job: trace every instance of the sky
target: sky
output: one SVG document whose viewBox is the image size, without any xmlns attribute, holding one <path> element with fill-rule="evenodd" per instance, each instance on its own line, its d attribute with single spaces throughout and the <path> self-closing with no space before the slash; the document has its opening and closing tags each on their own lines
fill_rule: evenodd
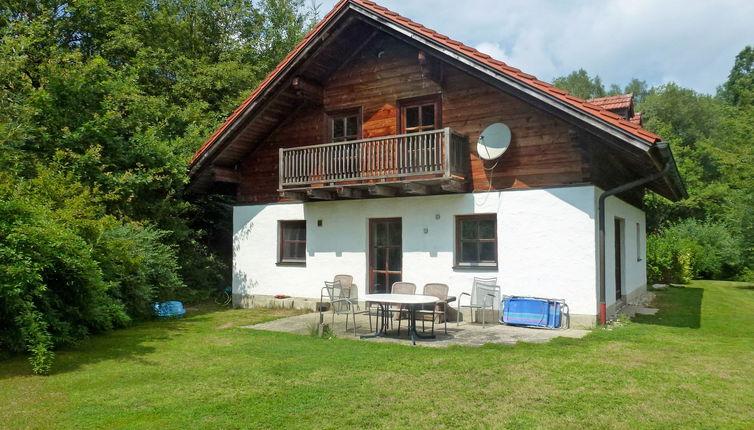
<svg viewBox="0 0 754 430">
<path fill-rule="evenodd" d="M 701 93 L 715 94 L 717 87 L 726 80 L 737 55 L 746 45 L 754 45 L 754 0 L 683 1 L 665 0 L 464 0 L 376 0 L 378 4 L 475 48 L 547 82 L 581 68 L 593 76 L 599 75 L 606 87 L 613 83 L 623 86 L 634 77 L 646 81 L 650 86 L 673 82 Z M 320 0 L 322 17 L 336 4 L 338 0 Z"/>
</svg>

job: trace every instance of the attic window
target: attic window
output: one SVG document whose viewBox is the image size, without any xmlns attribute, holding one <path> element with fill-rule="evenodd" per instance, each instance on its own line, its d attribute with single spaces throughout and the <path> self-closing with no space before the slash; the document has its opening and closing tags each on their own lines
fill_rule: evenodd
<svg viewBox="0 0 754 430">
<path fill-rule="evenodd" d="M 361 133 L 361 111 L 359 107 L 355 109 L 344 110 L 328 113 L 329 133 L 328 140 L 331 142 L 340 142 L 354 140 L 359 140 Z"/>
<path fill-rule="evenodd" d="M 412 133 L 432 130 L 441 128 L 440 118 L 441 106 L 440 95 L 418 98 L 416 99 L 404 100 L 400 102 L 401 110 L 401 123 L 402 133 Z"/>
</svg>

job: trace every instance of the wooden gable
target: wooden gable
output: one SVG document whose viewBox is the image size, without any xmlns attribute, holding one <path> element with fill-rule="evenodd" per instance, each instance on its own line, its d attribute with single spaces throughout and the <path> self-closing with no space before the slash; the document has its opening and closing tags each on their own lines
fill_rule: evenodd
<svg viewBox="0 0 754 430">
<path fill-rule="evenodd" d="M 237 185 L 239 203 L 266 203 L 280 200 L 280 149 L 305 147 L 328 143 L 327 112 L 359 108 L 363 139 L 400 134 L 400 101 L 416 97 L 435 96 L 441 101 L 440 124 L 466 137 L 469 171 L 464 177 L 465 191 L 592 183 L 604 189 L 658 171 L 662 162 L 650 142 L 658 137 L 605 110 L 569 95 L 486 56 L 371 3 L 359 0 L 348 0 L 340 3 L 286 59 L 197 153 L 192 163 L 192 187 L 206 190 L 214 182 L 230 181 Z M 485 127 L 496 122 L 504 122 L 511 128 L 513 137 L 510 149 L 498 162 L 484 162 L 475 155 L 476 139 Z M 658 180 L 649 187 L 669 198 L 677 198 L 685 193 L 674 168 L 672 177 Z M 477 66 L 464 57 L 468 53 L 489 65 Z M 515 79 L 527 82 L 532 88 L 519 85 Z M 631 200 L 640 204 L 640 194 Z M 632 133 L 636 136 L 624 140 L 624 136 Z M 540 90 L 549 93 L 543 99 Z M 499 73 L 485 67 L 499 68 Z"/>
<path fill-rule="evenodd" d="M 278 154 L 280 148 L 297 147 L 326 143 L 327 112 L 357 108 L 361 109 L 363 138 L 388 136 L 400 134 L 399 101 L 424 96 L 438 96 L 441 101 L 441 125 L 468 137 L 470 149 L 470 190 L 479 191 L 497 189 L 583 183 L 589 181 L 589 169 L 582 150 L 572 138 L 571 127 L 561 120 L 491 86 L 453 67 L 435 60 L 431 66 L 420 64 L 419 57 L 421 51 L 390 35 L 382 34 L 375 37 L 322 84 L 323 99 L 321 104 L 308 104 L 297 109 L 252 153 L 240 165 L 239 203 L 267 203 L 281 200 L 278 190 Z M 504 122 L 511 128 L 513 137 L 510 149 L 498 162 L 483 161 L 475 154 L 475 143 L 484 127 L 496 122 Z M 432 69 L 442 68 L 441 73 Z"/>
</svg>

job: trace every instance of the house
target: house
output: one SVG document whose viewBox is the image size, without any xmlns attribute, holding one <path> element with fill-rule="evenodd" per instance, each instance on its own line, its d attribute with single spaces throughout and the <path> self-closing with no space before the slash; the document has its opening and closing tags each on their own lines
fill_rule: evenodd
<svg viewBox="0 0 754 430">
<path fill-rule="evenodd" d="M 448 283 L 454 296 L 470 290 L 474 276 L 497 277 L 504 294 L 566 299 L 574 326 L 591 326 L 613 313 L 620 304 L 634 301 L 646 291 L 645 216 L 641 201 L 647 188 L 673 201 L 684 198 L 685 190 L 667 144 L 624 114 L 587 102 L 367 0 L 340 1 L 195 154 L 190 166 L 191 186 L 195 192 L 233 192 L 237 199 L 233 214 L 233 304 L 244 307 L 268 303 L 276 295 L 292 296 L 298 304 L 314 306 L 324 282 L 340 272 L 353 275 L 360 294 L 385 291 L 396 281 Z M 489 125 L 503 123 L 511 130 L 508 149 L 498 159 L 483 160 L 476 150 L 480 135 Z"/>
</svg>

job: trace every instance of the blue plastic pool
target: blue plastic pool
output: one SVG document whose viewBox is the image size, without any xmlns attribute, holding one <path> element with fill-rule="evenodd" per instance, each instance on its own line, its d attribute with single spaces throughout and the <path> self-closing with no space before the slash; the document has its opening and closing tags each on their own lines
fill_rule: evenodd
<svg viewBox="0 0 754 430">
<path fill-rule="evenodd" d="M 562 305 L 560 301 L 534 298 L 528 298 L 513 297 L 507 298 L 503 301 L 503 313 L 500 321 L 506 324 L 548 328 L 559 328 L 561 324 Z"/>
</svg>

